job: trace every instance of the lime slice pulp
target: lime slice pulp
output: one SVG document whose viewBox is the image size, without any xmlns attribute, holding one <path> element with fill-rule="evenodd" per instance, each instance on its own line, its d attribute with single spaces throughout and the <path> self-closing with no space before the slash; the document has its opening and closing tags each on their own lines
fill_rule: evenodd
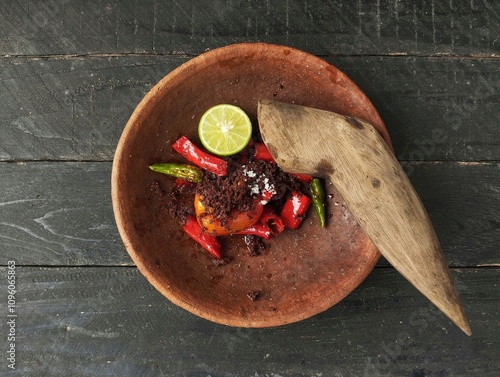
<svg viewBox="0 0 500 377">
<path fill-rule="evenodd" d="M 250 140 L 252 132 L 252 125 L 250 120 L 246 113 L 239 107 L 229 104 L 219 104 L 207 110 L 201 117 L 198 128 L 198 132 L 200 140 L 204 147 L 211 153 L 222 156 L 227 156 L 235 154 L 243 150 Z"/>
</svg>

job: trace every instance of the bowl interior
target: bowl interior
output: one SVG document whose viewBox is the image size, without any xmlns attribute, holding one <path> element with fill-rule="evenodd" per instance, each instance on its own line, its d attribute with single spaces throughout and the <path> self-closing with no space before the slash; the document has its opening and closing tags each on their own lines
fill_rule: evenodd
<svg viewBox="0 0 500 377">
<path fill-rule="evenodd" d="M 232 45 L 205 53 L 187 62 L 162 79 L 141 102 L 131 117 L 119 142 L 113 166 L 112 188 L 113 204 L 118 227 L 127 250 L 140 270 L 155 287 L 174 303 L 201 317 L 226 325 L 250 327 L 276 326 L 301 320 L 325 310 L 338 302 L 356 287 L 371 271 L 379 257 L 379 253 L 354 220 L 342 199 L 330 182 L 326 183 L 328 195 L 327 209 L 328 227 L 321 230 L 313 213 L 309 214 L 298 231 L 286 231 L 278 237 L 266 242 L 267 248 L 262 256 L 248 257 L 242 236 L 225 237 L 222 241 L 224 254 L 233 259 L 226 266 L 215 266 L 205 252 L 186 235 L 164 209 L 164 203 L 151 187 L 156 180 L 164 190 L 170 190 L 173 179 L 148 170 L 148 165 L 158 162 L 184 162 L 169 146 L 182 134 L 199 144 L 196 125 L 206 109 L 220 103 L 231 103 L 244 108 L 257 128 L 257 101 L 264 98 L 310 106 L 358 117 L 372 123 L 390 144 L 387 132 L 376 110 L 359 88 L 341 72 L 321 59 L 301 51 L 282 46 L 253 43 Z M 259 292 L 258 300 L 252 301 L 246 296 L 252 292 Z"/>
</svg>

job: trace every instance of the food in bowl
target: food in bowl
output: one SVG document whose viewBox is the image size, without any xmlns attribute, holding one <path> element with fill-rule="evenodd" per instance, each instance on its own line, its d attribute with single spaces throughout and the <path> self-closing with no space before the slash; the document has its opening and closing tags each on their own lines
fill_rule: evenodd
<svg viewBox="0 0 500 377">
<path fill-rule="evenodd" d="M 212 154 L 199 147 L 183 135 L 172 144 L 172 148 L 190 163 L 179 164 L 170 162 L 162 162 L 151 165 L 151 170 L 172 176 L 176 179 L 171 191 L 166 194 L 156 181 L 157 192 L 167 199 L 166 206 L 170 215 L 177 219 L 182 230 L 214 257 L 225 260 L 217 237 L 244 235 L 249 255 L 256 256 L 266 247 L 264 241 L 277 236 L 287 228 L 292 230 L 299 228 L 312 202 L 321 226 L 325 227 L 325 200 L 324 191 L 320 179 L 304 174 L 289 174 L 279 168 L 268 150 L 257 135 L 252 135 L 252 124 L 244 111 L 233 105 L 222 104 L 210 108 L 202 115 L 198 128 L 201 142 Z"/>
</svg>

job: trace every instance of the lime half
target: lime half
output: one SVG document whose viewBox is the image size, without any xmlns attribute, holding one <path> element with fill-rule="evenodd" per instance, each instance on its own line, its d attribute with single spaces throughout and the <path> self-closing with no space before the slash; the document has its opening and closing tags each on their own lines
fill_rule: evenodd
<svg viewBox="0 0 500 377">
<path fill-rule="evenodd" d="M 236 106 L 228 104 L 219 104 L 207 110 L 201 117 L 198 128 L 198 132 L 200 140 L 204 147 L 211 153 L 222 156 L 227 156 L 235 154 L 244 149 L 250 140 L 252 132 L 252 125 L 250 120 L 246 113 L 240 108 Z"/>
</svg>

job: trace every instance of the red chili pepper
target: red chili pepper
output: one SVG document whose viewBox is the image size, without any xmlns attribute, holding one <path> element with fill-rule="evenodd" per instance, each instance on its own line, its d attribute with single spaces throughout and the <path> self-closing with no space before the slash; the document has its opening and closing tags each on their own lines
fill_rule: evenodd
<svg viewBox="0 0 500 377">
<path fill-rule="evenodd" d="M 270 239 L 273 234 L 272 230 L 266 225 L 260 223 L 256 223 L 256 224 L 241 231 L 235 233 L 235 234 L 244 235 L 255 235 L 259 237 L 263 238 L 267 240 Z"/>
<path fill-rule="evenodd" d="M 254 147 L 254 159 L 258 161 L 260 160 L 270 162 L 275 162 L 274 158 L 272 156 L 267 147 L 264 143 L 256 143 Z"/>
<path fill-rule="evenodd" d="M 311 203 L 311 199 L 302 193 L 297 191 L 293 191 L 290 196 L 286 201 L 281 211 L 280 216 L 284 223 L 287 228 L 293 229 L 297 229 L 300 225 Z"/>
<path fill-rule="evenodd" d="M 265 205 L 266 204 L 268 203 L 275 194 L 271 191 L 267 191 L 267 190 L 262 192 L 260 197 L 261 199 L 261 203 Z"/>
<path fill-rule="evenodd" d="M 187 234 L 194 240 L 198 243 L 206 250 L 211 254 L 217 258 L 221 258 L 220 249 L 221 249 L 221 245 L 215 237 L 207 234 L 203 232 L 201 227 L 194 216 L 188 216 L 186 222 L 182 228 L 186 234 Z"/>
<path fill-rule="evenodd" d="M 249 159 L 249 154 L 245 152 L 247 151 L 243 151 L 239 153 L 238 159 L 240 164 L 242 165 L 246 165 L 248 163 Z"/>
<path fill-rule="evenodd" d="M 279 234 L 284 231 L 285 227 L 283 221 L 279 215 L 269 206 L 265 206 L 263 213 L 260 218 L 259 222 L 269 227 L 274 235 L 275 236 Z"/>
<path fill-rule="evenodd" d="M 184 179 L 180 178 L 176 178 L 174 182 L 173 187 L 177 189 L 181 189 L 185 187 L 189 187 L 194 185 L 194 183 Z"/>
<path fill-rule="evenodd" d="M 313 180 L 313 176 L 307 174 L 295 173 L 290 173 L 295 179 L 303 183 L 309 183 Z"/>
<path fill-rule="evenodd" d="M 194 188 L 196 184 L 187 180 L 180 178 L 178 178 L 174 181 L 172 193 L 183 195 L 187 193 L 193 192 L 188 190 L 194 190 Z"/>
<path fill-rule="evenodd" d="M 264 143 L 256 143 L 254 147 L 254 160 L 261 160 L 275 163 L 275 161 L 267 147 Z M 306 183 L 310 183 L 313 178 L 311 175 L 306 174 L 294 173 L 290 173 L 294 178 L 301 182 Z"/>
<path fill-rule="evenodd" d="M 176 142 L 172 144 L 172 148 L 184 157 L 189 161 L 206 170 L 220 176 L 225 176 L 227 173 L 227 162 L 210 154 L 205 152 L 200 149 L 185 136 L 181 136 Z"/>
</svg>

